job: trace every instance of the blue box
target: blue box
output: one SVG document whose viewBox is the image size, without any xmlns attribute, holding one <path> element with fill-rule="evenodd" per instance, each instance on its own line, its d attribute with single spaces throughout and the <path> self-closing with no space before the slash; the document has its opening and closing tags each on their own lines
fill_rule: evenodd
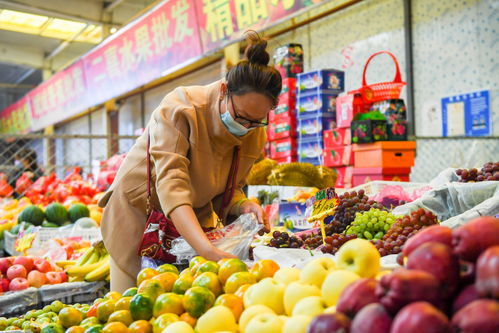
<svg viewBox="0 0 499 333">
<path fill-rule="evenodd" d="M 306 208 L 306 204 L 297 202 L 279 202 L 279 226 L 285 226 L 293 231 L 296 230 L 305 230 L 313 228 L 313 223 L 309 223 L 305 214 Z"/>
<path fill-rule="evenodd" d="M 297 99 L 296 107 L 297 111 L 297 116 L 300 118 L 305 116 L 316 115 L 330 116 L 335 117 L 336 107 L 336 100 L 337 94 L 327 91 L 321 91 L 319 92 L 315 92 L 304 94 L 300 94 Z"/>
<path fill-rule="evenodd" d="M 315 136 L 322 136 L 323 131 L 328 130 L 335 128 L 336 120 L 336 116 L 320 116 L 310 115 L 312 116 L 302 117 L 298 119 L 297 131 L 300 138 L 310 137 Z"/>
<path fill-rule="evenodd" d="M 311 91 L 324 90 L 330 90 L 335 93 L 339 93 L 343 92 L 345 87 L 344 82 L 344 77 L 345 73 L 342 71 L 334 69 L 322 69 L 298 74 L 297 87 L 297 91 L 300 93 Z"/>
<path fill-rule="evenodd" d="M 318 134 L 317 136 L 308 138 L 300 138 L 298 141 L 298 156 L 299 162 L 303 162 L 310 163 L 316 165 L 322 165 L 324 147 L 323 136 Z"/>
</svg>

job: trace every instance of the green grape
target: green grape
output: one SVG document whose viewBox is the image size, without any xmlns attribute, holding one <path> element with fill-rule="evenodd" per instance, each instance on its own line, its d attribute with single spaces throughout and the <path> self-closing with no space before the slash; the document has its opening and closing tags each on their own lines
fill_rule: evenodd
<svg viewBox="0 0 499 333">
<path fill-rule="evenodd" d="M 384 215 L 380 215 L 378 218 L 379 221 L 384 222 L 386 221 L 386 216 Z"/>
<path fill-rule="evenodd" d="M 373 229 L 373 222 L 368 222 L 367 225 L 367 227 L 371 229 L 372 227 Z"/>
<path fill-rule="evenodd" d="M 390 225 L 388 224 L 387 223 L 384 227 L 384 231 L 386 232 L 390 229 Z"/>
<path fill-rule="evenodd" d="M 385 234 L 381 231 L 377 233 L 374 237 L 376 239 L 381 239 L 384 235 Z"/>
<path fill-rule="evenodd" d="M 372 234 L 368 231 L 365 231 L 363 234 L 365 238 L 371 240 L 373 238 Z"/>
</svg>

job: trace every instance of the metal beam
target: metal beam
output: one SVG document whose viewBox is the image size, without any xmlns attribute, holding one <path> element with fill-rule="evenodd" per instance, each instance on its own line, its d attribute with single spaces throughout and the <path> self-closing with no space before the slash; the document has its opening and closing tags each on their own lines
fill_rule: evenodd
<svg viewBox="0 0 499 333">
<path fill-rule="evenodd" d="M 61 43 L 49 54 L 45 57 L 45 60 L 49 60 L 53 58 L 60 53 L 67 47 L 77 38 L 88 28 L 89 24 L 87 23 L 81 30 L 73 35 L 70 39 L 66 40 Z"/>
<path fill-rule="evenodd" d="M 36 71 L 36 69 L 34 68 L 30 68 L 32 69 L 29 69 L 23 74 L 15 81 L 15 84 L 18 85 L 26 79 Z"/>
<path fill-rule="evenodd" d="M 28 84 L 24 84 L 6 83 L 0 82 L 0 88 L 15 89 L 30 89 L 36 87 L 36 85 Z"/>
<path fill-rule="evenodd" d="M 44 56 L 43 50 L 37 48 L 16 46 L 12 45 L 2 44 L 0 47 L 0 62 L 15 64 L 31 67 L 38 68 L 42 68 L 44 64 L 43 62 Z"/>
<path fill-rule="evenodd" d="M 104 7 L 104 10 L 107 12 L 111 12 L 125 0 L 115 0 L 113 1 Z"/>
<path fill-rule="evenodd" d="M 404 20 L 404 27 L 405 55 L 406 71 L 407 93 L 407 106 L 408 128 L 408 135 L 416 135 L 415 127 L 416 129 L 415 118 L 414 100 L 413 67 L 413 51 L 412 24 L 412 0 L 403 0 Z"/>
</svg>

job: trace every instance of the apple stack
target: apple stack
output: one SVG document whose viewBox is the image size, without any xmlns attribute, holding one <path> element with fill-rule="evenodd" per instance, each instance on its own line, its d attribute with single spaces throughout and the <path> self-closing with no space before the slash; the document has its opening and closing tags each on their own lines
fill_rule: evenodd
<svg viewBox="0 0 499 333">
<path fill-rule="evenodd" d="M 67 282 L 67 275 L 58 268 L 51 265 L 47 260 L 40 258 L 24 256 L 20 256 L 18 257 L 12 257 L 0 258 L 0 271 L 2 276 L 0 284 L 0 292 L 17 291 L 26 289 L 30 287 L 38 288 L 46 284 L 58 284 L 63 282 Z"/>
<path fill-rule="evenodd" d="M 352 185 L 352 180 L 354 160 L 354 155 L 353 148 L 351 144 L 351 134 L 349 128 L 337 128 L 324 131 L 324 166 L 331 167 L 336 170 L 338 176 L 335 187 L 340 188 L 350 188 Z"/>
<path fill-rule="evenodd" d="M 336 98 L 338 94 L 344 91 L 344 72 L 336 69 L 323 69 L 298 74 L 297 86 L 298 94 L 297 100 L 298 122 L 298 131 L 299 135 L 298 150 L 299 161 L 310 163 L 316 165 L 323 165 L 324 142 L 323 137 L 324 131 L 332 129 L 336 127 Z"/>
</svg>

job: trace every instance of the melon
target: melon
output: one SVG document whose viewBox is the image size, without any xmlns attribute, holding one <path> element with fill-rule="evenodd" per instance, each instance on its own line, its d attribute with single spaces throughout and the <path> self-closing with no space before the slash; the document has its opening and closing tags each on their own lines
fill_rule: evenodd
<svg viewBox="0 0 499 333">
<path fill-rule="evenodd" d="M 18 217 L 18 223 L 24 222 L 28 222 L 36 226 L 40 226 L 45 218 L 45 214 L 41 208 L 35 205 L 30 205 L 23 209 L 21 213 Z"/>
<path fill-rule="evenodd" d="M 82 217 L 75 222 L 75 225 L 81 228 L 91 228 L 98 227 L 98 226 L 97 222 L 90 218 L 86 217 Z"/>
<path fill-rule="evenodd" d="M 48 221 L 51 222 L 61 225 L 65 222 L 68 221 L 68 212 L 64 206 L 62 204 L 58 203 L 52 203 L 46 207 L 45 214 Z"/>
<path fill-rule="evenodd" d="M 71 206 L 68 211 L 70 220 L 73 222 L 75 222 L 81 218 L 84 217 L 90 217 L 90 211 L 86 205 L 79 203 L 78 203 Z"/>
</svg>

